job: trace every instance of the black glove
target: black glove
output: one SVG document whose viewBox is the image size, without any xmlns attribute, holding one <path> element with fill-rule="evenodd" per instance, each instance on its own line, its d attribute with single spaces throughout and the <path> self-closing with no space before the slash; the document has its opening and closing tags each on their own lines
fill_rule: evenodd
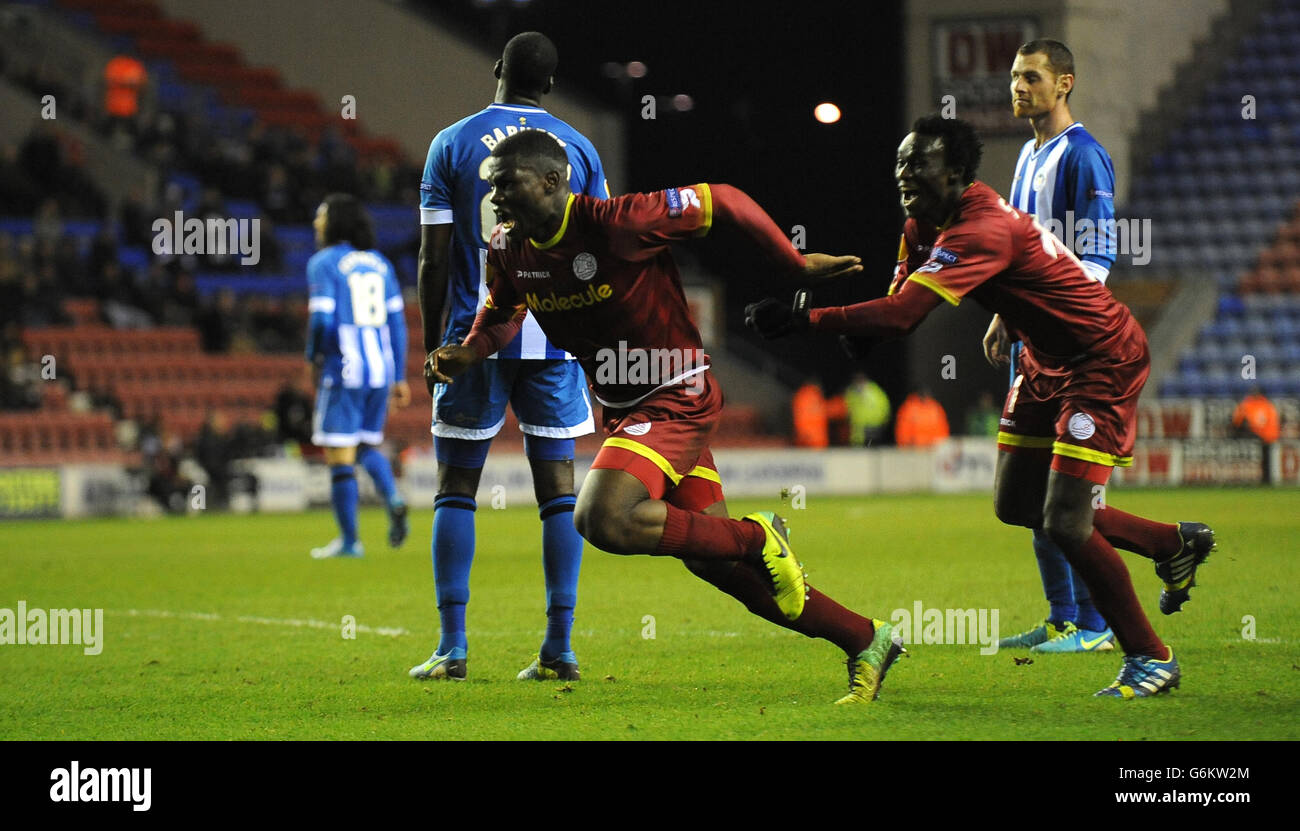
<svg viewBox="0 0 1300 831">
<path fill-rule="evenodd" d="M 856 360 L 865 359 L 876 343 L 875 339 L 863 336 L 839 335 L 839 342 L 844 353 L 850 358 Z"/>
<path fill-rule="evenodd" d="M 767 339 L 774 339 L 805 330 L 809 327 L 809 296 L 807 290 L 801 289 L 795 293 L 793 304 L 787 305 L 771 298 L 766 298 L 756 303 L 748 305 L 745 310 L 745 324 Z"/>
</svg>

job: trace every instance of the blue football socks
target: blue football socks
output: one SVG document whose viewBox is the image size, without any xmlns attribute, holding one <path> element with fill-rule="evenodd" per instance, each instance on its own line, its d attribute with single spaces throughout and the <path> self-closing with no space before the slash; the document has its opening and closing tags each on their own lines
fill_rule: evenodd
<svg viewBox="0 0 1300 831">
<path fill-rule="evenodd" d="M 391 465 L 387 457 L 374 446 L 365 445 L 358 454 L 358 460 L 373 480 L 377 491 L 387 506 L 391 507 L 396 504 L 401 504 L 401 497 L 397 494 L 396 485 Z"/>
<path fill-rule="evenodd" d="M 1102 632 L 1110 627 L 1092 602 L 1089 590 L 1078 573 L 1072 571 L 1072 583 L 1077 611 L 1076 626 L 1081 630 Z"/>
<path fill-rule="evenodd" d="M 332 465 L 331 469 L 331 499 L 336 518 L 341 531 L 342 542 L 345 548 L 352 548 L 357 543 L 357 516 L 358 492 L 353 465 Z"/>
<path fill-rule="evenodd" d="M 543 557 L 547 602 L 547 621 L 546 636 L 539 653 L 544 660 L 554 660 L 570 653 L 570 639 L 577 596 L 577 586 L 582 556 L 583 540 L 573 526 L 573 513 L 576 500 L 575 495 L 569 494 L 552 499 L 538 506 L 542 523 Z"/>
<path fill-rule="evenodd" d="M 467 649 L 465 612 L 469 597 L 469 578 L 475 547 L 475 524 L 476 500 L 472 497 L 452 494 L 438 497 L 435 501 L 435 516 L 433 524 L 432 556 L 441 628 L 440 641 L 436 652 L 446 654 L 453 648 Z"/>
<path fill-rule="evenodd" d="M 1036 528 L 1033 532 L 1033 545 L 1039 568 L 1045 595 L 1050 605 L 1048 620 L 1058 623 L 1069 621 L 1076 621 L 1078 611 L 1074 589 L 1073 573 L 1067 559 L 1045 531 Z"/>
</svg>

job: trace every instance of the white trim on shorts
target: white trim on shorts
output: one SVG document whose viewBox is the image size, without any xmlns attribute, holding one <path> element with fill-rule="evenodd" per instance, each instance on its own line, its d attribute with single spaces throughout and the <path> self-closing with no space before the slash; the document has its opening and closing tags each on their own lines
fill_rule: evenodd
<svg viewBox="0 0 1300 831">
<path fill-rule="evenodd" d="M 587 418 L 582 423 L 569 427 L 547 427 L 520 423 L 520 429 L 523 433 L 539 437 L 562 439 L 574 438 L 595 432 L 594 419 L 589 402 Z"/>
<path fill-rule="evenodd" d="M 313 432 L 312 439 L 312 444 L 319 447 L 341 448 L 355 447 L 360 443 L 359 439 L 360 433 L 335 433 Z"/>
<path fill-rule="evenodd" d="M 435 420 L 431 428 L 431 433 L 438 437 L 471 440 L 482 440 L 494 438 L 505 423 L 505 414 L 494 426 L 478 429 L 453 426 Z"/>
</svg>

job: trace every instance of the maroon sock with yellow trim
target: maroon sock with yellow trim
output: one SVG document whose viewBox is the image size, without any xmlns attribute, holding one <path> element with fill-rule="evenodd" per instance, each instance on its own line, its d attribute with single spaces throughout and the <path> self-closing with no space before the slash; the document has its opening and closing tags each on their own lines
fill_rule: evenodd
<svg viewBox="0 0 1300 831">
<path fill-rule="evenodd" d="M 1088 588 L 1095 606 L 1115 632 L 1116 638 L 1127 655 L 1148 655 L 1164 660 L 1167 656 L 1166 647 L 1153 629 L 1137 597 L 1127 568 L 1119 554 L 1099 531 L 1095 530 L 1087 542 L 1076 552 L 1065 551 L 1071 566 L 1083 579 Z"/>
<path fill-rule="evenodd" d="M 742 603 L 748 611 L 774 624 L 810 637 L 828 640 L 851 656 L 856 656 L 870 645 L 875 633 L 872 621 L 853 612 L 808 585 L 803 613 L 796 621 L 790 621 L 779 608 L 771 592 L 770 582 L 759 566 L 746 562 L 725 563 L 717 560 L 692 566 L 692 571 L 699 577 Z"/>
<path fill-rule="evenodd" d="M 666 503 L 667 513 L 664 530 L 654 554 L 672 556 L 680 558 L 741 560 L 761 552 L 766 541 L 766 533 L 762 526 L 755 522 L 713 516 L 681 509 Z"/>
<path fill-rule="evenodd" d="M 1160 562 L 1176 555 L 1182 548 L 1182 538 L 1176 525 L 1156 522 L 1108 506 L 1096 511 L 1094 515 L 1094 526 L 1113 546 Z"/>
</svg>

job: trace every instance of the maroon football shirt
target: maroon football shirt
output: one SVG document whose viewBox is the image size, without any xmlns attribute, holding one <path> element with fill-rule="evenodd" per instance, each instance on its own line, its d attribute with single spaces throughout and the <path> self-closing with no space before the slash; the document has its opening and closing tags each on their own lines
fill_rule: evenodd
<svg viewBox="0 0 1300 831">
<path fill-rule="evenodd" d="M 1088 275 L 1075 256 L 1032 216 L 1013 209 L 989 186 L 977 180 L 962 194 L 956 218 L 944 230 L 909 218 L 905 223 L 898 264 L 889 294 L 895 294 L 908 279 L 927 287 L 954 306 L 968 295 L 987 309 L 1000 315 L 1014 337 L 1024 340 L 1042 365 L 1062 366 L 1137 325 L 1127 307 L 1115 300 L 1108 288 Z"/>
<path fill-rule="evenodd" d="M 517 240 L 497 228 L 488 252 L 489 310 L 529 309 L 554 345 L 573 354 L 588 375 L 594 394 L 604 405 L 628 406 L 658 389 L 693 377 L 708 367 L 699 332 L 691 320 L 678 269 L 671 255 L 670 242 L 708 233 L 713 219 L 713 197 L 706 183 L 643 194 L 630 194 L 607 200 L 571 194 L 559 232 L 549 241 Z"/>
</svg>

